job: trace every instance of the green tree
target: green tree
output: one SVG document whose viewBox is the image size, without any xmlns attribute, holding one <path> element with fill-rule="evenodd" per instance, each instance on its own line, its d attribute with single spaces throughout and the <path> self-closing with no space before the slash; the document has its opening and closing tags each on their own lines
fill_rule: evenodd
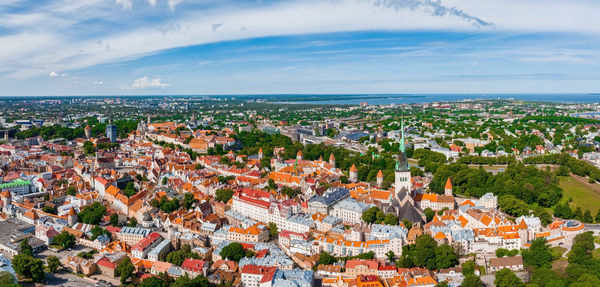
<svg viewBox="0 0 600 287">
<path fill-rule="evenodd" d="M 79 220 L 84 223 L 97 225 L 98 224 L 99 224 L 103 216 L 105 215 L 106 211 L 106 207 L 98 202 L 95 202 L 91 205 L 89 205 L 85 207 L 83 211 L 81 211 L 78 215 Z"/>
<path fill-rule="evenodd" d="M 85 141 L 83 145 L 83 150 L 86 156 L 91 156 L 95 154 L 95 148 L 94 144 L 90 141 Z"/>
<path fill-rule="evenodd" d="M 130 218 L 130 220 L 128 224 L 128 227 L 136 227 L 138 223 L 136 218 L 135 217 L 131 217 L 133 218 Z"/>
<path fill-rule="evenodd" d="M 538 207 L 534 208 L 534 215 L 539 218 L 540 218 L 541 224 L 545 226 L 551 223 L 552 223 L 553 219 L 551 214 L 544 208 L 540 206 L 536 206 Z"/>
<path fill-rule="evenodd" d="M 130 277 L 132 277 L 135 267 L 132 263 L 129 257 L 125 257 L 125 258 L 122 262 L 118 264 L 117 269 L 117 270 L 120 275 L 120 280 L 123 285 Z"/>
<path fill-rule="evenodd" d="M 435 287 L 448 287 L 448 283 L 445 281 L 440 281 L 439 283 L 434 286 Z"/>
<path fill-rule="evenodd" d="M 69 186 L 67 189 L 67 195 L 75 196 L 77 191 L 76 192 L 76 188 L 72 186 Z"/>
<path fill-rule="evenodd" d="M 276 224 L 272 222 L 269 222 L 268 226 L 270 238 L 275 238 L 278 234 L 278 229 Z"/>
<path fill-rule="evenodd" d="M 414 250 L 414 262 L 416 266 L 421 267 L 425 267 L 429 269 L 436 269 L 436 250 L 437 244 L 435 240 L 431 236 L 427 234 L 423 234 L 416 239 Z"/>
<path fill-rule="evenodd" d="M 424 213 L 426 217 L 427 222 L 430 222 L 433 218 L 435 216 L 435 212 L 430 208 L 426 208 L 424 211 Z"/>
<path fill-rule="evenodd" d="M 582 219 L 584 223 L 593 223 L 594 219 L 591 214 L 591 213 L 589 209 L 586 209 L 583 215 L 583 217 Z"/>
<path fill-rule="evenodd" d="M 60 261 L 57 256 L 49 255 L 47 259 L 47 265 L 50 272 L 55 273 L 60 265 Z"/>
<path fill-rule="evenodd" d="M 216 191 L 215 196 L 216 194 L 215 200 L 218 201 L 223 202 L 227 202 L 230 200 L 234 193 L 234 191 L 230 189 L 220 189 Z"/>
<path fill-rule="evenodd" d="M 461 285 L 461 287 L 484 287 L 484 286 L 480 278 L 480 277 L 473 275 L 469 275 L 465 277 Z"/>
<path fill-rule="evenodd" d="M 163 177 L 161 183 L 163 184 L 161 185 L 166 185 L 168 183 L 168 179 L 165 177 Z"/>
<path fill-rule="evenodd" d="M 222 258 L 230 259 L 230 260 L 238 262 L 239 260 L 245 256 L 245 253 L 242 244 L 241 244 L 237 242 L 232 242 L 223 248 L 219 254 Z"/>
<path fill-rule="evenodd" d="M 569 287 L 591 287 L 600 286 L 600 280 L 597 275 L 591 274 L 582 274 L 576 281 L 569 285 Z"/>
<path fill-rule="evenodd" d="M 26 255 L 33 257 L 34 256 L 32 246 L 29 244 L 28 239 L 29 238 L 26 238 L 22 240 L 20 244 L 20 253 Z"/>
<path fill-rule="evenodd" d="M 465 276 L 474 275 L 477 267 L 474 261 L 472 260 L 468 260 L 462 264 L 462 274 Z"/>
<path fill-rule="evenodd" d="M 526 286 L 523 283 L 510 269 L 505 268 L 501 270 L 496 272 L 495 277 L 494 284 L 498 287 L 522 287 Z"/>
<path fill-rule="evenodd" d="M 550 268 L 552 261 L 552 254 L 547 244 L 545 238 L 537 238 L 533 240 L 532 239 L 530 248 L 522 251 L 523 260 L 525 265 L 534 267 L 535 268 L 543 267 Z"/>
<path fill-rule="evenodd" d="M 181 250 L 176 251 L 174 252 L 170 252 L 167 256 L 166 261 L 170 263 L 174 264 L 178 266 L 181 266 L 185 259 L 190 258 L 195 259 L 199 259 L 199 255 L 198 254 L 191 251 L 191 246 L 188 244 L 186 244 L 182 246 Z"/>
<path fill-rule="evenodd" d="M 42 210 L 44 212 L 52 214 L 56 214 L 56 211 L 54 207 L 52 206 L 47 205 L 43 207 Z"/>
<path fill-rule="evenodd" d="M 52 240 L 53 244 L 55 244 L 64 247 L 71 247 L 75 245 L 76 240 L 75 236 L 71 234 L 66 231 L 62 231 L 61 233 L 55 236 Z"/>
<path fill-rule="evenodd" d="M 35 282 L 42 283 L 45 277 L 44 263 L 41 259 L 37 259 L 29 255 L 23 254 L 19 254 L 14 256 L 12 261 L 12 265 L 16 273 L 22 276 L 27 278 L 31 278 Z"/>
<path fill-rule="evenodd" d="M 394 225 L 394 226 L 399 224 L 399 222 L 398 217 L 390 213 L 391 214 L 386 214 L 384 219 L 384 223 L 388 225 Z"/>
<path fill-rule="evenodd" d="M 318 263 L 320 265 L 330 265 L 336 262 L 337 260 L 337 259 L 327 252 L 323 252 L 319 254 L 319 258 Z"/>
<path fill-rule="evenodd" d="M 458 257 L 455 251 L 449 244 L 444 244 L 439 246 L 435 249 L 435 253 L 436 269 L 443 269 L 452 267 L 458 264 Z"/>
<path fill-rule="evenodd" d="M 119 217 L 117 213 L 115 212 L 113 212 L 110 217 L 110 224 L 115 227 L 119 227 Z"/>
<path fill-rule="evenodd" d="M 14 275 L 9 272 L 5 271 L 1 271 L 0 274 L 0 286 L 5 287 L 17 287 L 20 285 L 15 284 L 15 280 L 13 276 Z"/>
<path fill-rule="evenodd" d="M 184 194 L 183 202 L 183 206 L 187 209 L 191 209 L 193 205 L 197 200 L 195 199 L 194 195 L 190 193 L 185 193 L 187 194 Z"/>
<path fill-rule="evenodd" d="M 393 263 L 395 259 L 395 253 L 391 250 L 390 250 L 385 254 L 389 261 Z"/>
<path fill-rule="evenodd" d="M 600 223 L 600 210 L 599 208 L 595 216 L 595 221 L 596 223 Z"/>
<path fill-rule="evenodd" d="M 145 278 L 139 286 L 142 287 L 165 287 L 165 282 L 161 279 L 157 277 L 153 276 L 151 277 Z"/>
</svg>

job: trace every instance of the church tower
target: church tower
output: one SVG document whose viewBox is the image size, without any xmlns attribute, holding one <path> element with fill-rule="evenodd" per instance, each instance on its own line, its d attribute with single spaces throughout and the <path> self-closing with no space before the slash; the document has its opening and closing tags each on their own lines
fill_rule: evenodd
<svg viewBox="0 0 600 287">
<path fill-rule="evenodd" d="M 77 215 L 73 207 L 71 207 L 68 213 L 68 215 L 67 217 L 69 226 L 71 226 L 71 227 L 77 224 Z"/>
<path fill-rule="evenodd" d="M 263 159 L 263 152 L 262 148 L 259 148 L 258 154 L 258 158 L 261 159 Z"/>
<path fill-rule="evenodd" d="M 446 184 L 445 183 L 444 195 L 448 196 L 452 196 L 453 194 L 453 189 L 452 184 L 450 178 L 448 178 Z"/>
<path fill-rule="evenodd" d="M 410 195 L 412 190 L 411 176 L 409 163 L 408 163 L 405 151 L 405 145 L 404 122 L 402 117 L 401 130 L 401 138 L 399 151 L 400 151 L 396 164 L 395 173 L 395 183 L 394 187 L 396 196 L 403 190 Z"/>
<path fill-rule="evenodd" d="M 380 189 L 382 187 L 384 179 L 384 176 L 382 170 L 379 170 L 376 178 L 377 185 Z"/>
<path fill-rule="evenodd" d="M 334 155 L 335 154 L 331 153 L 329 158 L 329 162 L 335 169 L 336 164 L 336 160 Z"/>
<path fill-rule="evenodd" d="M 358 182 L 358 170 L 354 163 L 350 168 L 349 173 L 349 181 L 352 182 Z"/>
</svg>

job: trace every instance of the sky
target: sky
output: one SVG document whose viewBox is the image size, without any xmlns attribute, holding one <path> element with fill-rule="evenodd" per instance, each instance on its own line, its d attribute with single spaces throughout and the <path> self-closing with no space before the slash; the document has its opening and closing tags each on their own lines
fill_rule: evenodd
<svg viewBox="0 0 600 287">
<path fill-rule="evenodd" d="M 455 93 L 459 94 L 500 93 L 600 93 L 600 0 L 223 0 L 0 0 L 0 96 L 156 95 L 267 94 Z"/>
</svg>

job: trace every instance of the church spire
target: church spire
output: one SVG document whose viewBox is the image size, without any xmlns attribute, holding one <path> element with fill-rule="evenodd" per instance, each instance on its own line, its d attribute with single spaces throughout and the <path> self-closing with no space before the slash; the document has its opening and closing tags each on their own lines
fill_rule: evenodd
<svg viewBox="0 0 600 287">
<path fill-rule="evenodd" d="M 401 140 L 399 148 L 400 152 L 405 153 L 405 142 L 404 125 L 404 119 L 402 114 L 401 127 Z"/>
</svg>

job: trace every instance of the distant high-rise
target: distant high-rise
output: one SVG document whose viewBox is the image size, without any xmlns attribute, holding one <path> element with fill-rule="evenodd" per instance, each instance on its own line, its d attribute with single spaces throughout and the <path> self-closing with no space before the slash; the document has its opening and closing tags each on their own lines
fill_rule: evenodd
<svg viewBox="0 0 600 287">
<path fill-rule="evenodd" d="M 116 142 L 117 136 L 117 131 L 116 126 L 112 124 L 112 120 L 110 124 L 106 126 L 106 137 L 109 138 L 112 143 Z"/>
</svg>

